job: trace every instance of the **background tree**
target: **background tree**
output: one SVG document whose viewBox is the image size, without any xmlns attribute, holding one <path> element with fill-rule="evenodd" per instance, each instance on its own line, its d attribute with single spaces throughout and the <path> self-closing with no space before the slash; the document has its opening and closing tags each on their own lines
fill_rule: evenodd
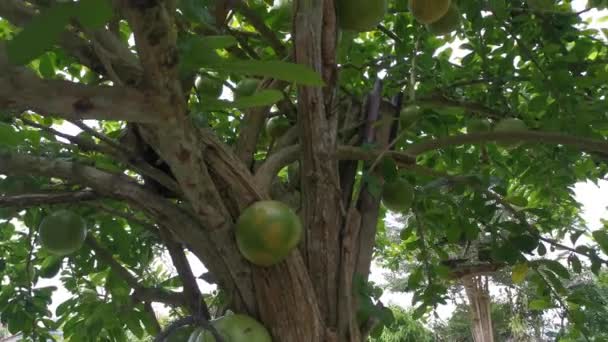
<svg viewBox="0 0 608 342">
<path fill-rule="evenodd" d="M 606 112 L 607 49 L 600 32 L 588 28 L 566 0 L 543 7 L 523 1 L 444 1 L 438 13 L 418 12 L 420 3 L 410 1 L 416 20 L 405 1 L 382 2 L 297 0 L 282 7 L 260 1 L 206 0 L 82 0 L 77 2 L 4 0 L 0 2 L 0 175 L 0 216 L 0 319 L 10 329 L 41 340 L 58 327 L 72 340 L 124 340 L 126 328 L 137 336 L 161 330 L 150 303 L 161 302 L 202 325 L 211 316 L 184 254 L 189 250 L 210 270 L 204 278 L 220 285 L 229 309 L 257 318 L 278 341 L 360 341 L 392 320 L 367 282 L 375 245 L 384 245 L 383 227 L 384 206 L 408 213 L 412 221 L 401 233 L 402 241 L 378 255 L 416 259 L 421 266 L 407 280 L 418 304 L 414 318 L 445 301 L 451 271 L 444 263 L 464 244 L 487 235 L 493 262 L 517 266 L 520 273 L 530 273 L 538 289 L 537 306 L 562 304 L 577 329 L 584 332 L 580 307 L 574 306 L 562 282 L 580 269 L 580 256 L 597 272 L 606 261 L 599 250 L 608 251 L 608 230 L 593 231 L 594 244 L 577 240 L 589 232 L 578 217 L 579 208 L 569 187 L 581 180 L 605 178 L 607 149 Z M 282 262 L 268 267 L 256 266 L 243 257 L 235 238 L 235 225 L 245 208 L 267 199 L 279 199 L 298 212 L 303 226 L 302 242 Z M 82 249 L 61 258 L 40 247 L 39 225 L 52 214 L 66 209 L 84 219 L 88 231 Z M 54 288 L 36 286 L 38 278 L 57 275 L 74 296 L 56 308 L 56 321 L 48 308 Z M 543 256 L 548 248 L 571 252 L 571 270 L 548 258 L 529 261 L 530 252 Z M 268 117 L 283 116 L 292 126 L 279 138 L 263 130 Z M 172 279 L 153 269 L 153 260 L 167 251 L 178 275 Z M 466 39 L 464 58 L 455 61 L 444 46 L 457 38 Z M 56 126 L 71 123 L 84 131 L 76 136 L 60 132 Z M 236 94 L 232 101 L 218 98 L 218 83 Z M 476 120 L 482 119 L 496 130 L 483 132 Z M 591 1 L 591 7 L 605 8 L 605 1 Z M 569 236 L 575 248 L 559 242 Z M 284 169 L 297 161 L 289 176 Z M 77 218 L 65 222 L 78 226 Z"/>
</svg>

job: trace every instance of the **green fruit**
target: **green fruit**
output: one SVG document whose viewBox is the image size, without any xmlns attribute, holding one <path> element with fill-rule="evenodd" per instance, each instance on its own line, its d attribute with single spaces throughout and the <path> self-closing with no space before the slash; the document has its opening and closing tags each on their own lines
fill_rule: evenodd
<svg viewBox="0 0 608 342">
<path fill-rule="evenodd" d="M 287 132 L 291 126 L 290 122 L 286 117 L 282 116 L 276 116 L 271 118 L 267 121 L 265 129 L 268 136 L 273 139 L 278 139 L 282 136 Z"/>
<path fill-rule="evenodd" d="M 426 27 L 429 32 L 438 36 L 448 34 L 456 30 L 460 27 L 461 21 L 461 14 L 456 4 L 454 2 L 450 7 L 446 14 L 437 21 L 426 25 Z"/>
<path fill-rule="evenodd" d="M 394 212 L 404 212 L 410 209 L 414 200 L 414 188 L 408 181 L 402 178 L 398 178 L 384 184 L 382 194 L 382 201 L 385 207 Z"/>
<path fill-rule="evenodd" d="M 527 131 L 528 129 L 527 125 L 521 120 L 516 118 L 506 118 L 497 123 L 495 127 L 494 126 L 494 131 L 499 132 L 518 132 Z M 513 143 L 500 143 L 500 145 L 511 148 L 519 147 L 522 143 L 515 142 Z"/>
<path fill-rule="evenodd" d="M 222 317 L 218 319 L 211 321 L 211 323 L 226 342 L 272 342 L 272 339 L 267 329 L 260 323 L 256 320 L 248 316 L 240 314 L 235 314 Z M 204 329 L 200 328 L 193 332 L 188 342 L 214 342 L 216 341 L 212 333 Z"/>
<path fill-rule="evenodd" d="M 435 22 L 442 18 L 448 11 L 451 4 L 451 0 L 409 0 L 408 5 L 409 10 L 417 21 L 423 24 L 430 24 Z"/>
<path fill-rule="evenodd" d="M 45 249 L 54 254 L 59 255 L 65 255 L 70 254 L 80 249 L 84 242 L 87 234 L 86 224 L 83 218 L 73 212 L 66 210 L 59 210 L 45 217 L 42 221 L 39 227 L 40 242 Z"/>
<path fill-rule="evenodd" d="M 417 105 L 410 105 L 403 108 L 400 113 L 400 120 L 402 128 L 408 128 L 414 124 L 420 117 L 422 112 L 422 108 Z"/>
<path fill-rule="evenodd" d="M 472 133 L 482 133 L 489 132 L 491 128 L 491 124 L 489 120 L 485 119 L 471 119 L 467 124 L 467 133 L 471 134 Z"/>
<path fill-rule="evenodd" d="M 213 98 L 218 98 L 221 96 L 223 89 L 223 84 L 217 81 L 206 76 L 201 76 L 196 81 L 196 87 L 201 95 Z"/>
<path fill-rule="evenodd" d="M 527 0 L 527 3 L 530 9 L 535 10 L 545 11 L 553 9 L 554 4 L 554 0 Z"/>
<path fill-rule="evenodd" d="M 387 11 L 387 0 L 337 0 L 336 5 L 336 12 L 338 19 L 338 24 L 341 29 L 359 32 L 365 32 L 373 30 L 383 19 Z"/>
<path fill-rule="evenodd" d="M 259 80 L 250 78 L 248 79 L 244 79 L 239 82 L 236 87 L 235 92 L 235 98 L 250 96 L 254 94 L 259 84 Z"/>
<path fill-rule="evenodd" d="M 255 203 L 243 211 L 236 224 L 236 239 L 238 247 L 242 255 L 248 260 L 254 264 L 261 266 L 270 266 L 278 263 L 284 259 L 297 245 L 301 239 L 302 235 L 302 225 L 299 217 L 286 205 L 277 201 L 261 201 Z"/>
</svg>

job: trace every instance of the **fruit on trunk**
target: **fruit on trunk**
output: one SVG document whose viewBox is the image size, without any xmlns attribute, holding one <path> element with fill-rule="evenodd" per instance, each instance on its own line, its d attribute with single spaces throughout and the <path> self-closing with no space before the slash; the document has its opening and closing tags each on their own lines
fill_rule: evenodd
<svg viewBox="0 0 608 342">
<path fill-rule="evenodd" d="M 275 140 L 279 138 L 284 135 L 291 126 L 290 122 L 286 117 L 282 116 L 277 116 L 270 118 L 267 122 L 265 127 L 267 135 L 271 138 Z"/>
<path fill-rule="evenodd" d="M 226 342 L 272 342 L 271 336 L 266 328 L 256 320 L 246 315 L 238 314 L 234 314 L 215 319 L 211 323 L 221 336 Z M 197 328 L 192 334 L 187 342 L 215 342 L 216 340 L 211 332 L 201 328 Z"/>
<path fill-rule="evenodd" d="M 255 203 L 243 211 L 236 223 L 236 241 L 241 254 L 248 260 L 254 264 L 267 267 L 278 263 L 284 259 L 298 244 L 302 235 L 302 225 L 300 219 L 293 210 L 283 203 L 276 201 L 261 201 Z"/>
<path fill-rule="evenodd" d="M 445 15 L 435 22 L 426 25 L 426 27 L 429 32 L 438 36 L 448 34 L 458 29 L 461 23 L 461 15 L 460 11 L 455 3 L 452 4 Z"/>
<path fill-rule="evenodd" d="M 400 115 L 400 120 L 402 128 L 408 128 L 414 124 L 420 117 L 422 112 L 422 108 L 417 105 L 408 105 L 401 110 Z"/>
<path fill-rule="evenodd" d="M 382 201 L 385 207 L 394 212 L 404 212 L 410 209 L 414 200 L 414 188 L 408 181 L 403 178 L 398 178 L 394 180 L 386 182 L 383 187 L 382 196 Z"/>
<path fill-rule="evenodd" d="M 373 30 L 383 19 L 387 11 L 387 0 L 337 0 L 336 5 L 336 12 L 338 19 L 338 23 L 341 29 L 359 32 L 364 32 Z"/>
<path fill-rule="evenodd" d="M 222 93 L 223 85 L 218 81 L 206 76 L 200 76 L 196 81 L 196 87 L 199 93 L 205 96 L 213 98 L 219 98 Z"/>
<path fill-rule="evenodd" d="M 81 248 L 85 240 L 87 232 L 86 223 L 82 217 L 72 211 L 64 210 L 59 210 L 45 217 L 40 224 L 39 229 L 40 241 L 43 247 L 53 254 L 60 255 L 66 255 L 74 252 Z"/>
<path fill-rule="evenodd" d="M 467 127 L 467 133 L 471 134 L 472 133 L 480 133 L 489 132 L 491 127 L 491 124 L 489 120 L 485 119 L 473 119 L 468 122 Z"/>
<path fill-rule="evenodd" d="M 256 79 L 248 78 L 249 79 L 244 79 L 239 82 L 236 86 L 235 93 L 235 98 L 244 97 L 253 95 L 256 90 L 260 82 Z"/>
<path fill-rule="evenodd" d="M 410 11 L 416 20 L 423 24 L 430 24 L 435 22 L 442 18 L 448 11 L 451 4 L 451 0 L 409 0 L 408 7 Z"/>
</svg>

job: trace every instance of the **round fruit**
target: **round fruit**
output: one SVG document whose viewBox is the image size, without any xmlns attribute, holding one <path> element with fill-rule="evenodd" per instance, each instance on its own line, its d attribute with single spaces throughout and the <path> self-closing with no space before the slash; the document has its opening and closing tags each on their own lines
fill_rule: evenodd
<svg viewBox="0 0 608 342">
<path fill-rule="evenodd" d="M 257 79 L 242 79 L 237 85 L 235 91 L 235 96 L 236 98 L 241 97 L 250 96 L 254 94 L 257 89 L 259 82 Z"/>
<path fill-rule="evenodd" d="M 53 254 L 62 255 L 70 254 L 80 249 L 84 242 L 87 234 L 86 224 L 83 218 L 75 213 L 67 210 L 59 210 L 45 217 L 42 221 L 39 227 L 40 241 L 43 247 Z"/>
<path fill-rule="evenodd" d="M 283 136 L 291 126 L 290 122 L 286 117 L 282 116 L 276 116 L 269 119 L 266 124 L 266 132 L 269 137 L 276 140 Z"/>
<path fill-rule="evenodd" d="M 400 113 L 400 119 L 402 127 L 403 128 L 408 128 L 414 124 L 419 118 L 422 112 L 422 108 L 420 106 L 416 105 L 410 105 L 403 108 Z"/>
<path fill-rule="evenodd" d="M 223 89 L 223 85 L 218 81 L 205 76 L 202 76 L 196 80 L 196 87 L 201 94 L 208 97 L 217 98 L 221 96 Z"/>
<path fill-rule="evenodd" d="M 402 178 L 398 178 L 392 181 L 386 182 L 383 187 L 382 200 L 385 207 L 394 212 L 405 212 L 410 208 L 414 200 L 414 188 L 408 181 Z"/>
<path fill-rule="evenodd" d="M 451 4 L 451 0 L 409 0 L 408 7 L 410 11 L 416 20 L 423 24 L 430 24 L 435 22 L 442 18 L 448 11 Z"/>
<path fill-rule="evenodd" d="M 255 203 L 243 211 L 236 224 L 236 241 L 241 254 L 248 260 L 254 264 L 261 266 L 270 266 L 278 263 L 284 259 L 298 244 L 302 235 L 302 225 L 298 216 L 286 205 L 277 201 L 261 201 Z"/>
<path fill-rule="evenodd" d="M 337 0 L 336 7 L 336 12 L 340 28 L 347 30 L 359 32 L 365 32 L 373 30 L 383 19 L 387 11 L 387 0 Z"/>
<path fill-rule="evenodd" d="M 260 323 L 256 320 L 248 316 L 239 314 L 235 314 L 222 317 L 212 321 L 211 323 L 226 342 L 272 342 L 272 339 L 267 329 Z M 199 328 L 193 332 L 188 342 L 215 342 L 212 332 Z"/>
<path fill-rule="evenodd" d="M 450 7 L 446 14 L 437 21 L 426 25 L 426 27 L 429 32 L 438 36 L 448 34 L 456 30 L 460 26 L 461 22 L 461 16 L 460 11 L 454 2 Z"/>
<path fill-rule="evenodd" d="M 491 124 L 489 120 L 485 119 L 473 119 L 468 122 L 467 127 L 467 133 L 482 133 L 489 132 L 491 127 Z"/>
</svg>

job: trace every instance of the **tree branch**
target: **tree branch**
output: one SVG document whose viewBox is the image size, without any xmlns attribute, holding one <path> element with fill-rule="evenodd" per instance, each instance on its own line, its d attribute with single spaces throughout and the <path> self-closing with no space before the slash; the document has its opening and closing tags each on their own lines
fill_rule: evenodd
<svg viewBox="0 0 608 342">
<path fill-rule="evenodd" d="M 19 111 L 31 110 L 44 115 L 51 115 L 73 120 L 84 119 L 125 120 L 136 122 L 153 122 L 157 119 L 152 114 L 158 112 L 156 108 L 147 101 L 145 95 L 133 89 L 121 87 L 91 86 L 60 80 L 44 80 L 36 76 L 34 72 L 24 67 L 9 66 L 4 44 L 0 44 L 0 108 Z"/>
<path fill-rule="evenodd" d="M 0 196 L 0 208 L 5 207 L 17 207 L 21 208 L 45 205 L 71 203 L 75 203 L 87 201 L 92 201 L 100 199 L 100 195 L 90 190 L 84 190 L 80 191 L 75 191 L 52 193 L 25 194 L 10 196 Z"/>
<path fill-rule="evenodd" d="M 282 42 L 278 39 L 276 35 L 264 22 L 245 2 L 241 0 L 236 0 L 236 6 L 237 10 L 245 17 L 270 45 L 275 52 L 277 56 L 281 58 L 286 56 L 287 52 L 285 47 Z"/>
<path fill-rule="evenodd" d="M 466 134 L 426 140 L 422 142 L 414 144 L 405 149 L 404 153 L 414 156 L 422 154 L 430 151 L 459 145 L 485 143 L 492 142 L 530 142 L 571 146 L 576 147 L 587 152 L 597 152 L 608 153 L 608 141 L 597 140 L 569 135 L 561 133 L 534 131 L 513 132 L 494 132 L 484 133 Z"/>
<path fill-rule="evenodd" d="M 173 293 L 160 288 L 147 288 L 140 285 L 136 277 L 132 274 L 112 257 L 111 253 L 103 247 L 89 234 L 86 239 L 86 245 L 90 247 L 94 252 L 99 261 L 107 265 L 115 272 L 134 290 L 133 297 L 137 300 L 147 302 L 159 302 L 175 306 L 182 306 L 186 304 L 186 301 L 183 293 Z"/>
<path fill-rule="evenodd" d="M 166 246 L 175 267 L 183 285 L 183 290 L 184 294 L 187 299 L 186 301 L 191 313 L 194 315 L 199 315 L 209 320 L 211 317 L 208 307 L 204 301 L 195 278 L 188 262 L 182 246 L 175 241 L 169 230 L 161 227 L 160 231 L 160 235 Z"/>
</svg>

